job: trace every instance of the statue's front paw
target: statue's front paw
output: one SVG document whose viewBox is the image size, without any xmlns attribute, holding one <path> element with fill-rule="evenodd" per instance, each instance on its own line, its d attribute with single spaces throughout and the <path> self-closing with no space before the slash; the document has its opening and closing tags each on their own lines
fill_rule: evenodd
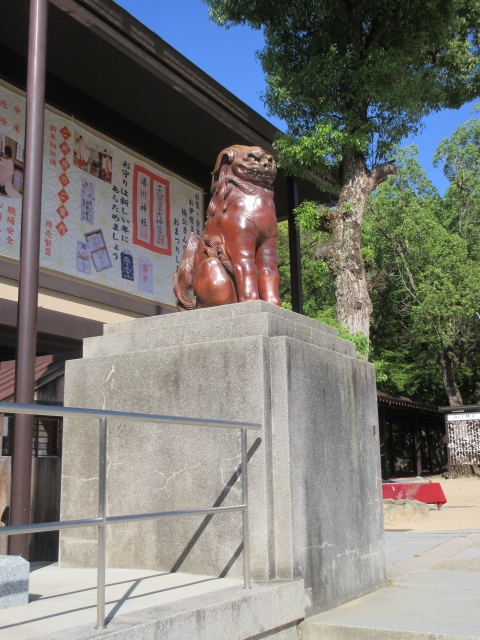
<svg viewBox="0 0 480 640">
<path fill-rule="evenodd" d="M 271 304 L 278 306 L 282 306 L 282 302 L 281 301 L 278 297 L 273 296 L 266 298 L 264 301 Z"/>
</svg>

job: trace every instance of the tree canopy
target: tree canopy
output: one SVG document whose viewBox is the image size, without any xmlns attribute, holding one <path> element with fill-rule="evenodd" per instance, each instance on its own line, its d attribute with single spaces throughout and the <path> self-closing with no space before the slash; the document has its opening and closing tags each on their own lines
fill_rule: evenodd
<svg viewBox="0 0 480 640">
<path fill-rule="evenodd" d="M 365 243 L 373 248 L 375 269 L 381 273 L 381 281 L 372 296 L 374 305 L 372 340 L 375 351 L 382 354 L 382 359 L 389 361 L 389 387 L 405 394 L 405 386 L 413 386 L 408 376 L 420 378 L 420 372 L 436 370 L 438 383 L 441 372 L 444 390 L 451 405 L 463 404 L 459 381 L 463 374 L 474 372 L 480 343 L 479 337 L 480 321 L 476 314 L 480 307 L 480 261 L 470 254 L 468 234 L 459 233 L 458 224 L 452 224 L 452 198 L 442 199 L 429 182 L 415 158 L 416 149 L 411 147 L 399 154 L 399 172 L 390 183 L 382 185 L 371 197 L 368 204 L 364 229 Z M 416 396 L 423 390 L 417 388 Z"/>
<path fill-rule="evenodd" d="M 442 167 L 451 184 L 442 198 L 427 177 L 417 160 L 418 150 L 414 145 L 397 151 L 398 174 L 374 190 L 367 201 L 362 241 L 367 280 L 373 304 L 370 356 L 377 364 L 377 381 L 381 390 L 441 404 L 476 403 L 480 401 L 480 255 L 478 242 L 480 229 L 480 120 L 472 118 L 439 144 L 435 157 L 436 164 Z M 322 236 L 322 219 L 326 210 L 312 203 L 303 203 L 296 212 L 302 238 L 302 258 L 305 262 L 305 296 L 309 301 L 306 313 L 323 321 L 333 318 L 335 302 L 331 280 L 325 277 L 326 270 L 311 260 L 312 244 Z M 315 287 L 320 281 L 323 285 L 319 292 Z"/>
<path fill-rule="evenodd" d="M 336 302 L 336 320 L 351 331 L 369 334 L 372 307 L 361 244 L 361 235 L 365 206 L 370 193 L 395 172 L 394 153 L 401 139 L 421 128 L 422 118 L 432 111 L 447 107 L 456 108 L 480 94 L 480 55 L 479 48 L 480 0 L 354 0 L 207 0 L 212 18 L 220 25 L 248 24 L 263 31 L 266 45 L 258 54 L 266 75 L 267 87 L 264 98 L 271 113 L 285 119 L 289 130 L 276 141 L 281 166 L 292 175 L 307 177 L 313 172 L 322 177 L 324 190 L 335 195 L 336 205 L 322 220 L 326 236 L 321 237 L 313 255 L 314 259 L 325 261 L 331 274 Z"/>
<path fill-rule="evenodd" d="M 446 107 L 457 108 L 479 94 L 480 85 L 479 46 L 480 4 L 477 0 L 403 0 L 399 3 L 388 0 L 277 0 L 206 0 L 213 20 L 222 25 L 247 24 L 264 32 L 265 48 L 257 54 L 266 73 L 267 88 L 264 98 L 269 110 L 287 122 L 289 135 L 278 141 L 282 164 L 297 175 L 312 172 L 324 175 L 338 168 L 346 149 L 366 154 L 372 165 L 386 160 L 404 137 L 418 130 L 422 118 L 431 111 Z"/>
<path fill-rule="evenodd" d="M 443 139 L 439 145 L 434 156 L 434 166 L 443 166 L 443 171 L 450 183 L 445 195 L 445 206 L 443 210 L 443 222 L 450 231 L 456 231 L 467 243 L 469 255 L 476 260 L 480 259 L 480 121 L 476 118 L 470 118 L 466 123 L 456 129 L 450 138 Z M 477 104 L 472 111 L 477 113 L 479 109 Z"/>
</svg>

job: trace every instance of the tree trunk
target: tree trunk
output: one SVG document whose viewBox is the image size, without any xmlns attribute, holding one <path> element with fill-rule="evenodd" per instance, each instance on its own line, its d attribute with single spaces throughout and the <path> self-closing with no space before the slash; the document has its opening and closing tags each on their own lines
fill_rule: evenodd
<svg viewBox="0 0 480 640">
<path fill-rule="evenodd" d="M 438 360 L 442 370 L 442 374 L 445 391 L 447 395 L 450 406 L 454 407 L 463 406 L 463 401 L 454 377 L 455 371 L 458 361 L 450 349 L 446 348 L 439 357 Z"/>
<path fill-rule="evenodd" d="M 396 172 L 394 163 L 387 163 L 368 171 L 364 156 L 347 150 L 343 156 L 341 171 L 341 188 L 337 208 L 329 215 L 327 224 L 331 236 L 329 241 L 318 246 L 315 254 L 315 258 L 326 260 L 333 278 L 336 300 L 337 321 L 351 332 L 360 332 L 369 337 L 370 319 L 373 310 L 368 290 L 364 263 L 361 251 L 361 230 L 366 202 L 371 192 L 391 174 Z"/>
</svg>

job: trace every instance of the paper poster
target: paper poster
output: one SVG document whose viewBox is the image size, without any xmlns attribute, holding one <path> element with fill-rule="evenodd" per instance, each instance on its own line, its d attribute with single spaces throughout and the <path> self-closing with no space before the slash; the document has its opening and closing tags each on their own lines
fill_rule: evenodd
<svg viewBox="0 0 480 640">
<path fill-rule="evenodd" d="M 93 182 L 87 178 L 83 178 L 81 182 L 81 220 L 83 220 L 92 226 L 94 223 L 94 214 L 95 192 L 95 186 Z"/>
<path fill-rule="evenodd" d="M 82 272 L 80 273 L 90 274 L 90 258 L 91 254 L 89 245 L 85 242 L 77 241 L 77 271 Z"/>
<path fill-rule="evenodd" d="M 85 234 L 85 239 L 89 246 L 92 263 L 93 263 L 97 272 L 113 267 L 112 264 L 101 229 L 96 230 Z"/>
<path fill-rule="evenodd" d="M 172 282 L 191 231 L 200 237 L 203 227 L 203 193 L 201 189 L 167 173 L 159 167 L 135 155 L 119 145 L 101 137 L 68 118 L 47 109 L 45 115 L 41 242 L 40 266 L 109 288 L 165 304 L 175 305 Z M 19 260 L 24 164 L 25 100 L 15 89 L 0 82 L 0 255 L 15 260 Z"/>
<path fill-rule="evenodd" d="M 134 270 L 133 257 L 128 249 L 124 249 L 121 254 L 121 258 L 122 278 L 127 280 L 134 281 Z"/>
<path fill-rule="evenodd" d="M 144 256 L 140 256 L 138 270 L 139 274 L 139 278 L 138 285 L 140 290 L 146 292 L 153 292 L 153 266 L 151 262 L 148 258 Z"/>
</svg>

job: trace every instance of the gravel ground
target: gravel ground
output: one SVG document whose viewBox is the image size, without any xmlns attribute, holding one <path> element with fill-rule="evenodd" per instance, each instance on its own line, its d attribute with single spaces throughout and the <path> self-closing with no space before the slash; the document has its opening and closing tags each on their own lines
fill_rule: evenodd
<svg viewBox="0 0 480 640">
<path fill-rule="evenodd" d="M 480 529 L 480 477 L 459 478 L 446 480 L 439 476 L 432 476 L 427 479 L 440 483 L 448 502 L 439 511 L 431 510 L 429 516 L 425 521 L 414 523 L 407 523 L 403 526 L 399 524 L 386 527 L 386 531 L 394 529 L 405 529 L 417 531 L 450 531 Z"/>
</svg>

